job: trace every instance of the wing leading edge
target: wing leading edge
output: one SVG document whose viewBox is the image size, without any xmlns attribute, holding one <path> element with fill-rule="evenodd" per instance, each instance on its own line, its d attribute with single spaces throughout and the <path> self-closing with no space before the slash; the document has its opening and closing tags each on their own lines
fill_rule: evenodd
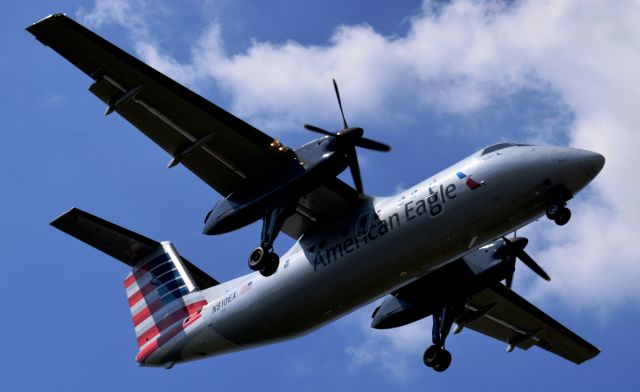
<svg viewBox="0 0 640 392">
<path fill-rule="evenodd" d="M 465 307 L 465 313 L 457 319 L 458 324 L 507 343 L 509 352 L 516 347 L 526 350 L 535 345 L 575 363 L 579 364 L 592 358 L 599 354 L 599 350 L 589 343 L 511 290 L 500 284 L 496 284 L 468 298 Z"/>
</svg>

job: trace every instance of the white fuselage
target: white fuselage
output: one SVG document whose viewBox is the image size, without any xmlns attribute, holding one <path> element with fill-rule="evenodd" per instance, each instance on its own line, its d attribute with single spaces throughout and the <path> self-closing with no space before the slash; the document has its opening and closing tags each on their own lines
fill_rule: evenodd
<svg viewBox="0 0 640 392">
<path fill-rule="evenodd" d="M 567 148 L 530 146 L 512 146 L 485 154 L 478 152 L 426 180 L 392 197 L 374 197 L 362 203 L 361 208 L 329 228 L 306 234 L 282 257 L 278 271 L 270 278 L 252 273 L 202 291 L 209 305 L 202 309 L 202 317 L 148 358 L 144 364 L 152 366 L 191 360 L 291 338 L 311 331 L 475 249 L 540 217 L 556 195 L 551 190 L 561 186 L 575 194 L 593 179 L 594 152 Z"/>
</svg>

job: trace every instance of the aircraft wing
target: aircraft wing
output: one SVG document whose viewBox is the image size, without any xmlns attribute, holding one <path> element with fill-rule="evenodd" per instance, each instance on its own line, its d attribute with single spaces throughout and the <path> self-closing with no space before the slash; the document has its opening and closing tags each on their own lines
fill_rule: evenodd
<svg viewBox="0 0 640 392">
<path fill-rule="evenodd" d="M 496 284 L 468 298 L 465 307 L 465 313 L 456 321 L 463 326 L 507 343 L 510 349 L 517 347 L 526 350 L 535 345 L 575 363 L 579 364 L 596 356 L 600 351 L 595 347 L 546 314 L 517 294 L 501 284 Z"/>
<path fill-rule="evenodd" d="M 275 140 L 154 69 L 62 14 L 55 14 L 36 23 L 27 28 L 37 39 L 57 52 L 94 80 L 89 90 L 109 106 L 107 112 L 115 111 L 136 127 L 173 157 L 173 163 L 180 162 L 223 196 L 227 196 L 248 178 L 254 178 L 283 165 L 299 165 L 292 156 L 269 146 Z"/>
</svg>

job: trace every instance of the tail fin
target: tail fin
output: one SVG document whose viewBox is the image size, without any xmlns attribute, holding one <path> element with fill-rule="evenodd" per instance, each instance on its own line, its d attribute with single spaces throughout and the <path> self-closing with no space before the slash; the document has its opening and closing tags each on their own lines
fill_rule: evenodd
<svg viewBox="0 0 640 392">
<path fill-rule="evenodd" d="M 139 349 L 136 359 L 141 364 L 161 346 L 179 333 L 200 317 L 200 311 L 207 303 L 199 290 L 218 285 L 217 281 L 179 255 L 170 242 L 160 243 L 75 208 L 63 214 L 50 224 L 55 227 L 129 265 L 132 269 L 124 282 Z"/>
<path fill-rule="evenodd" d="M 188 325 L 200 317 L 200 310 L 208 303 L 197 289 L 188 271 L 184 266 L 170 242 L 163 242 L 157 251 L 150 254 L 136 265 L 125 280 L 125 287 L 132 316 L 139 349 L 139 353 L 135 360 L 142 363 L 152 353 L 166 342 L 179 333 Z"/>
</svg>

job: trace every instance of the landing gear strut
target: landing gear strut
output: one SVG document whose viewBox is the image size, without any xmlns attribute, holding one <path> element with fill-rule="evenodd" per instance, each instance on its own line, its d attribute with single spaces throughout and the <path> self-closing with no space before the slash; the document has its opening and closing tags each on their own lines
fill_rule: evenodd
<svg viewBox="0 0 640 392">
<path fill-rule="evenodd" d="M 462 313 L 464 309 L 463 305 L 452 305 L 444 308 L 438 311 L 434 312 L 433 317 L 432 339 L 433 345 L 427 348 L 423 355 L 423 361 L 426 366 L 432 368 L 438 372 L 443 372 L 450 366 L 452 359 L 451 353 L 444 348 L 446 339 L 450 331 L 456 317 Z"/>
<path fill-rule="evenodd" d="M 253 250 L 249 257 L 248 262 L 249 268 L 255 271 L 259 271 L 264 276 L 270 276 L 276 272 L 279 264 L 279 256 L 273 250 L 273 244 L 282 227 L 285 220 L 290 214 L 286 212 L 291 210 L 280 204 L 267 212 L 264 217 L 261 238 L 261 245 Z"/>
</svg>

